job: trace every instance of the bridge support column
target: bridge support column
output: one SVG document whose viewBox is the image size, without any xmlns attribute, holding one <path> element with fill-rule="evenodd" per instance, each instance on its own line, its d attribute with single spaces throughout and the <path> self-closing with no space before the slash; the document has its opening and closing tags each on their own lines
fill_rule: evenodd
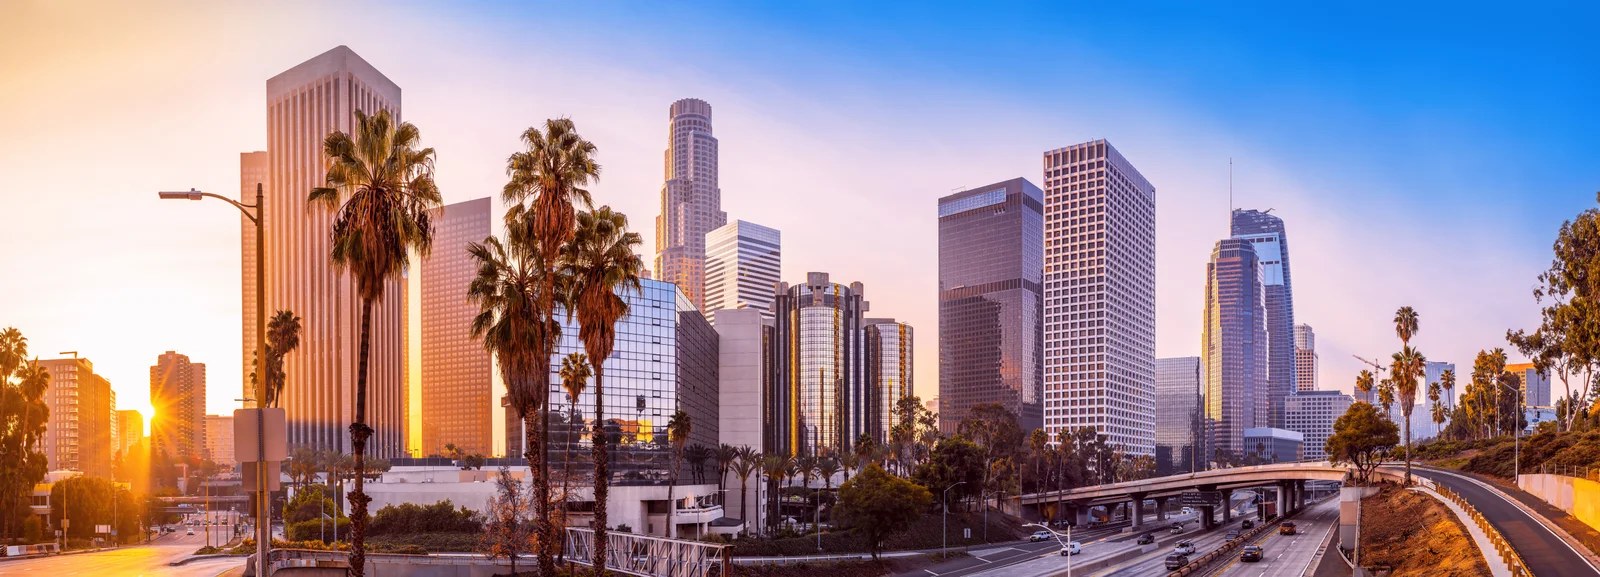
<svg viewBox="0 0 1600 577">
<path fill-rule="evenodd" d="M 1156 519 L 1159 523 L 1167 520 L 1167 509 L 1168 497 L 1159 497 L 1154 500 L 1156 504 Z"/>
<path fill-rule="evenodd" d="M 1279 482 L 1276 488 L 1276 497 L 1277 513 L 1281 516 L 1287 513 L 1288 502 L 1286 493 L 1288 489 L 1287 483 Z"/>
<path fill-rule="evenodd" d="M 1231 489 L 1222 489 L 1218 492 L 1221 494 L 1222 502 L 1221 506 L 1223 514 L 1223 524 L 1226 524 L 1232 521 Z"/>
<path fill-rule="evenodd" d="M 1134 493 L 1130 495 L 1132 499 L 1129 510 L 1129 517 L 1131 524 L 1131 528 L 1136 531 L 1142 528 L 1144 510 L 1143 506 L 1146 493 Z"/>
<path fill-rule="evenodd" d="M 1202 529 L 1209 530 L 1215 526 L 1214 513 L 1214 507 L 1210 506 L 1201 506 L 1199 509 Z"/>
<path fill-rule="evenodd" d="M 1296 509 L 1304 509 L 1306 502 L 1306 481 L 1301 480 L 1295 481 L 1297 505 Z"/>
<path fill-rule="evenodd" d="M 1081 528 L 1087 526 L 1090 520 L 1090 510 L 1092 507 L 1084 505 L 1073 505 L 1074 515 L 1074 525 Z"/>
</svg>

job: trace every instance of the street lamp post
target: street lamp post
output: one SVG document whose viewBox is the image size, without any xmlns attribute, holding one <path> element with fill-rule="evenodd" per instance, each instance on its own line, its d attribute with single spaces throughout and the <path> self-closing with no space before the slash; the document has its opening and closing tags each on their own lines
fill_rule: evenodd
<svg viewBox="0 0 1600 577">
<path fill-rule="evenodd" d="M 265 331 L 266 325 L 264 251 L 264 215 L 265 211 L 263 185 L 257 182 L 255 205 L 247 205 L 220 195 L 195 190 L 158 193 L 161 199 L 198 201 L 205 197 L 217 198 L 235 206 L 254 224 L 256 235 L 256 329 L 257 351 L 256 358 L 258 376 L 256 383 L 257 459 L 265 458 L 265 439 L 263 406 L 266 398 L 266 365 L 267 361 Z M 270 508 L 268 500 L 266 462 L 258 459 L 256 467 L 257 505 L 256 537 L 257 541 L 257 576 L 265 577 L 271 574 L 267 559 L 270 543 Z"/>
<path fill-rule="evenodd" d="M 966 483 L 966 481 L 961 481 L 947 487 L 942 494 L 942 535 L 941 558 L 947 557 L 948 527 L 948 492 L 955 487 Z"/>
<path fill-rule="evenodd" d="M 1067 570 L 1066 577 L 1071 577 L 1072 571 L 1072 557 L 1071 552 L 1068 548 L 1071 541 L 1071 531 L 1073 526 L 1069 523 L 1066 535 L 1067 537 L 1066 543 L 1061 540 L 1061 535 L 1049 527 L 1045 525 L 1037 523 L 1028 523 L 1023 525 L 1024 527 L 1029 526 L 1037 526 L 1049 532 L 1057 540 L 1063 551 L 1067 553 Z"/>
<path fill-rule="evenodd" d="M 1514 478 L 1520 477 L 1520 432 L 1522 428 L 1521 423 L 1525 415 L 1522 393 L 1520 389 L 1511 387 L 1503 382 L 1498 382 L 1499 385 L 1511 391 L 1516 395 L 1517 407 L 1517 416 L 1513 421 L 1514 445 Z M 1500 404 L 1496 401 L 1496 405 L 1497 411 Z"/>
</svg>

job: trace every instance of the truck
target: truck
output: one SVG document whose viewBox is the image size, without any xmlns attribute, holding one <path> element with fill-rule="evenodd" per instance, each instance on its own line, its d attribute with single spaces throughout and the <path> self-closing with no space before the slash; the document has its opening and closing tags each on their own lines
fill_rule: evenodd
<svg viewBox="0 0 1600 577">
<path fill-rule="evenodd" d="M 1268 501 L 1258 505 L 1263 519 L 1270 521 L 1277 517 L 1277 511 L 1276 502 Z"/>
</svg>

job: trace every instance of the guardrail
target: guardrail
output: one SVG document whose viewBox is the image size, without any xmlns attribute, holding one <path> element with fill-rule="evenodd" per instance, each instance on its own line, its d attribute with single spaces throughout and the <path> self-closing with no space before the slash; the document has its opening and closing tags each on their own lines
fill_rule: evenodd
<svg viewBox="0 0 1600 577">
<path fill-rule="evenodd" d="M 1323 502 L 1330 496 L 1320 500 L 1307 502 L 1301 509 L 1287 515 L 1278 517 L 1275 522 L 1263 522 L 1247 532 L 1242 533 L 1239 537 L 1228 541 L 1216 549 L 1192 561 L 1187 565 L 1175 571 L 1169 572 L 1168 577 L 1186 577 L 1199 574 L 1209 568 L 1212 563 L 1221 558 L 1230 555 L 1236 549 L 1253 540 L 1262 533 L 1270 529 L 1275 531 L 1278 527 L 1278 522 L 1297 516 L 1301 512 L 1315 504 Z"/>
<path fill-rule="evenodd" d="M 1442 485 L 1435 485 L 1434 490 L 1462 508 L 1487 536 L 1497 553 L 1510 570 L 1513 577 L 1533 577 L 1533 573 L 1529 570 L 1521 557 L 1503 536 L 1487 519 L 1462 497 Z"/>
</svg>

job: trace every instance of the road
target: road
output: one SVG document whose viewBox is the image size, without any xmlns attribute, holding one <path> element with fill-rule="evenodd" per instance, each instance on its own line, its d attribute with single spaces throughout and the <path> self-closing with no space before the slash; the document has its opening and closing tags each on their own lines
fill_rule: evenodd
<svg viewBox="0 0 1600 577">
<path fill-rule="evenodd" d="M 91 553 L 73 554 L 22 560 L 0 562 L 0 575 L 17 575 L 41 577 L 93 576 L 141 577 L 146 576 L 213 577 L 229 569 L 243 565 L 244 557 L 198 561 L 177 567 L 169 566 L 171 562 L 188 556 L 206 544 L 203 530 L 192 536 L 180 532 L 159 537 L 149 544 Z"/>
<path fill-rule="evenodd" d="M 1413 473 L 1445 486 L 1462 497 L 1490 521 L 1517 551 L 1534 575 L 1587 576 L 1600 576 L 1600 572 L 1566 542 L 1515 504 L 1486 488 L 1478 482 L 1462 475 L 1430 468 L 1413 467 Z M 1485 551 L 1489 555 L 1494 555 L 1494 551 Z"/>
<path fill-rule="evenodd" d="M 941 577 L 967 577 L 989 572 L 1002 567 L 1008 567 L 1026 562 L 1052 558 L 1061 559 L 1059 555 L 1060 545 L 1054 540 L 1040 542 L 996 543 L 981 547 L 972 547 L 967 550 L 971 556 L 941 563 L 927 569 L 919 569 L 909 574 L 923 577 L 931 573 Z M 1127 521 L 1121 521 L 1098 528 L 1074 532 L 1071 539 L 1084 543 L 1095 542 L 1117 534 L 1128 525 Z"/>
<path fill-rule="evenodd" d="M 1259 562 L 1242 562 L 1236 555 L 1218 570 L 1210 574 L 1231 577 L 1299 577 L 1305 574 L 1313 557 L 1325 542 L 1329 530 L 1338 524 L 1338 499 L 1330 499 L 1307 509 L 1292 519 L 1297 525 L 1296 535 L 1281 535 L 1275 530 L 1271 530 L 1256 538 L 1254 544 L 1263 546 L 1263 560 Z"/>
<path fill-rule="evenodd" d="M 1052 542 L 1043 549 L 1031 552 L 995 550 L 974 551 L 972 556 L 986 563 L 965 574 L 971 577 L 1047 577 L 1064 574 L 1069 566 L 1068 558 L 1059 555 L 1059 546 Z M 1184 515 L 1171 515 L 1167 521 L 1156 521 L 1152 518 L 1146 520 L 1144 532 L 1152 532 L 1158 539 L 1154 546 L 1159 555 L 1153 565 L 1158 568 L 1173 543 L 1179 540 L 1194 540 L 1199 548 L 1205 539 L 1212 539 L 1219 545 L 1228 527 L 1237 529 L 1244 516 L 1236 517 L 1234 521 L 1209 532 L 1203 532 L 1194 514 Z M 1143 547 L 1135 543 L 1136 533 L 1122 533 L 1116 532 L 1103 532 L 1080 537 L 1075 533 L 1072 538 L 1082 544 L 1082 552 L 1070 559 L 1071 566 L 1078 567 Z M 1184 530 L 1176 535 L 1167 530 L 1172 522 L 1184 522 Z M 940 572 L 938 577 L 946 577 L 947 573 Z M 1109 574 L 1109 569 L 1098 574 Z"/>
</svg>

